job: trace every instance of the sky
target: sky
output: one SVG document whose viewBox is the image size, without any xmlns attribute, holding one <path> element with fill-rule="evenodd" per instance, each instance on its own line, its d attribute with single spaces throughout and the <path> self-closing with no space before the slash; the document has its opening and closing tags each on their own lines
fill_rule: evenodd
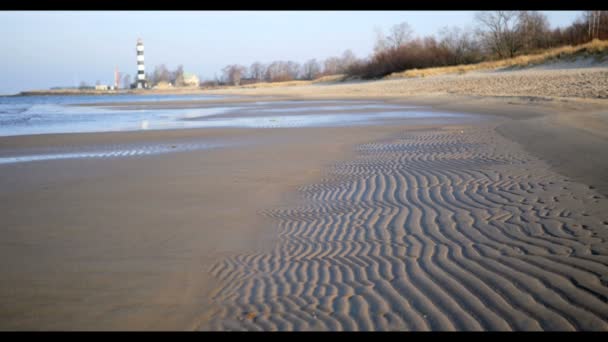
<svg viewBox="0 0 608 342">
<path fill-rule="evenodd" d="M 302 63 L 312 58 L 320 60 L 333 56 L 340 56 L 346 49 L 351 49 L 357 57 L 367 57 L 372 53 L 376 27 L 386 31 L 393 25 L 406 21 L 420 37 L 437 33 L 443 26 L 474 27 L 474 12 L 470 11 L 187 11 L 69 11 L 65 12 L 7 11 L 0 13 L 0 71 L 0 94 L 11 94 L 30 89 L 46 89 L 56 86 L 77 86 L 82 80 L 92 85 L 99 81 L 104 84 L 113 84 L 114 68 L 130 74 L 132 81 L 137 71 L 135 45 L 138 37 L 142 37 L 145 47 L 146 72 L 151 72 L 156 65 L 165 64 L 170 70 L 182 64 L 185 72 L 193 73 L 207 79 L 221 76 L 221 69 L 228 64 L 250 65 L 256 61 L 267 63 L 277 60 L 291 60 Z M 580 11 L 544 11 L 552 27 L 568 26 L 579 15 Z"/>
</svg>

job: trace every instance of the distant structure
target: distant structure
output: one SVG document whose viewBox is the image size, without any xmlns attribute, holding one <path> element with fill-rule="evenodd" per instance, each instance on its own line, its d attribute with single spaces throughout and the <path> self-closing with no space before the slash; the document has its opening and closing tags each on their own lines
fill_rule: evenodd
<svg viewBox="0 0 608 342">
<path fill-rule="evenodd" d="M 183 78 L 184 86 L 193 87 L 198 87 L 200 83 L 200 81 L 198 77 L 196 75 L 188 73 L 184 73 Z"/>
<path fill-rule="evenodd" d="M 114 84 L 114 89 L 118 89 L 119 87 L 120 78 L 120 74 L 117 66 L 115 67 Z"/>
<path fill-rule="evenodd" d="M 138 38 L 136 47 L 137 57 L 137 67 L 138 65 L 136 84 L 136 88 L 140 89 L 147 88 L 147 82 L 145 78 L 144 54 L 144 46 L 141 38 Z"/>
<path fill-rule="evenodd" d="M 110 87 L 107 85 L 103 84 L 99 84 L 95 86 L 95 90 L 99 90 L 104 91 L 110 90 Z"/>
</svg>

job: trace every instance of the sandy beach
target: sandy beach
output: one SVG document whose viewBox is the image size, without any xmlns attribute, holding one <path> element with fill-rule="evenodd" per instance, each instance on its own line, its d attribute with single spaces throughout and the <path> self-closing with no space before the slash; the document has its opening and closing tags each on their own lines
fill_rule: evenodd
<svg viewBox="0 0 608 342">
<path fill-rule="evenodd" d="M 310 86 L 275 87 L 264 87 L 246 86 L 220 90 L 212 90 L 207 93 L 250 95 L 284 95 L 306 97 L 347 97 L 351 98 L 421 96 L 444 95 L 448 94 L 472 96 L 561 98 L 598 99 L 608 99 L 608 72 L 606 63 L 579 67 L 574 63 L 555 63 L 511 70 L 489 70 L 469 72 L 464 74 L 446 74 L 437 76 L 399 79 L 387 79 L 376 81 L 347 82 L 340 84 L 314 84 Z"/>
<path fill-rule="evenodd" d="M 257 101 L 268 102 L 267 110 L 245 109 L 218 118 L 262 116 L 300 106 L 307 110 L 284 115 L 305 117 L 327 105 L 313 101 L 368 101 L 370 106 L 419 106 L 420 110 L 471 115 L 451 118 L 390 119 L 372 124 L 318 127 L 244 128 L 221 127 L 129 132 L 28 135 L 0 138 L 0 157 L 44 149 L 77 151 L 84 146 L 135 144 L 177 146 L 191 142 L 217 144 L 212 148 L 120 158 L 85 158 L 0 164 L 0 212 L 4 218 L 1 242 L 0 330 L 540 330 L 608 330 L 608 103 L 608 71 L 598 67 L 524 70 L 326 85 L 225 89 L 206 93 L 240 95 L 245 97 L 202 101 L 117 103 L 103 104 L 114 109 L 177 109 L 221 106 L 240 108 Z M 334 109 L 336 115 L 375 113 L 377 109 Z"/>
</svg>

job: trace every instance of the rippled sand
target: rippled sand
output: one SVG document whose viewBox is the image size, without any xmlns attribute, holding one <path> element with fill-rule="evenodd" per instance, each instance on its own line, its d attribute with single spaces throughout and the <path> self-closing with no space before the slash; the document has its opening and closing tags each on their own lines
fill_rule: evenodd
<svg viewBox="0 0 608 342">
<path fill-rule="evenodd" d="M 280 240 L 272 252 L 240 254 L 214 265 L 209 271 L 225 284 L 213 298 L 219 308 L 210 324 L 200 329 L 244 330 L 608 330 L 608 228 L 607 199 L 587 186 L 574 182 L 550 170 L 546 164 L 522 151 L 521 147 L 497 135 L 493 127 L 458 127 L 403 133 L 388 139 L 359 146 L 356 159 L 333 166 L 329 178 L 300 188 L 306 200 L 301 206 L 266 211 L 280 226 Z"/>
<path fill-rule="evenodd" d="M 473 115 L 434 118 L 409 116 L 353 125 L 287 127 L 283 124 L 130 132 L 63 134 L 0 137 L 0 155 L 10 161 L 0 164 L 0 211 L 4 225 L 0 233 L 0 330 L 531 330 L 608 330 L 608 160 L 604 156 L 608 145 L 604 103 L 588 108 L 579 103 L 550 101 L 536 103 L 443 97 L 433 100 L 378 103 L 368 108 L 342 108 L 331 113 L 347 118 L 354 112 L 371 117 L 394 105 L 402 106 L 405 114 L 430 105 L 435 113 L 447 112 Z M 290 110 L 290 120 L 326 110 L 327 102 L 300 101 L 296 104 L 269 100 L 264 109 L 236 110 L 225 118 L 271 117 Z M 152 106 L 168 110 L 231 104 L 190 102 L 181 104 L 169 103 L 124 105 L 130 109 Z"/>
</svg>

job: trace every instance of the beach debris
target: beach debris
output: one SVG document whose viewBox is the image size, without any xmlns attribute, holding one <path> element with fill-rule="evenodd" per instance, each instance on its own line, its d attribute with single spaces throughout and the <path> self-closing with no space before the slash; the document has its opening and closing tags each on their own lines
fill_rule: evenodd
<svg viewBox="0 0 608 342">
<path fill-rule="evenodd" d="M 245 317 L 249 320 L 253 320 L 257 317 L 257 313 L 253 312 L 249 312 Z"/>
</svg>

